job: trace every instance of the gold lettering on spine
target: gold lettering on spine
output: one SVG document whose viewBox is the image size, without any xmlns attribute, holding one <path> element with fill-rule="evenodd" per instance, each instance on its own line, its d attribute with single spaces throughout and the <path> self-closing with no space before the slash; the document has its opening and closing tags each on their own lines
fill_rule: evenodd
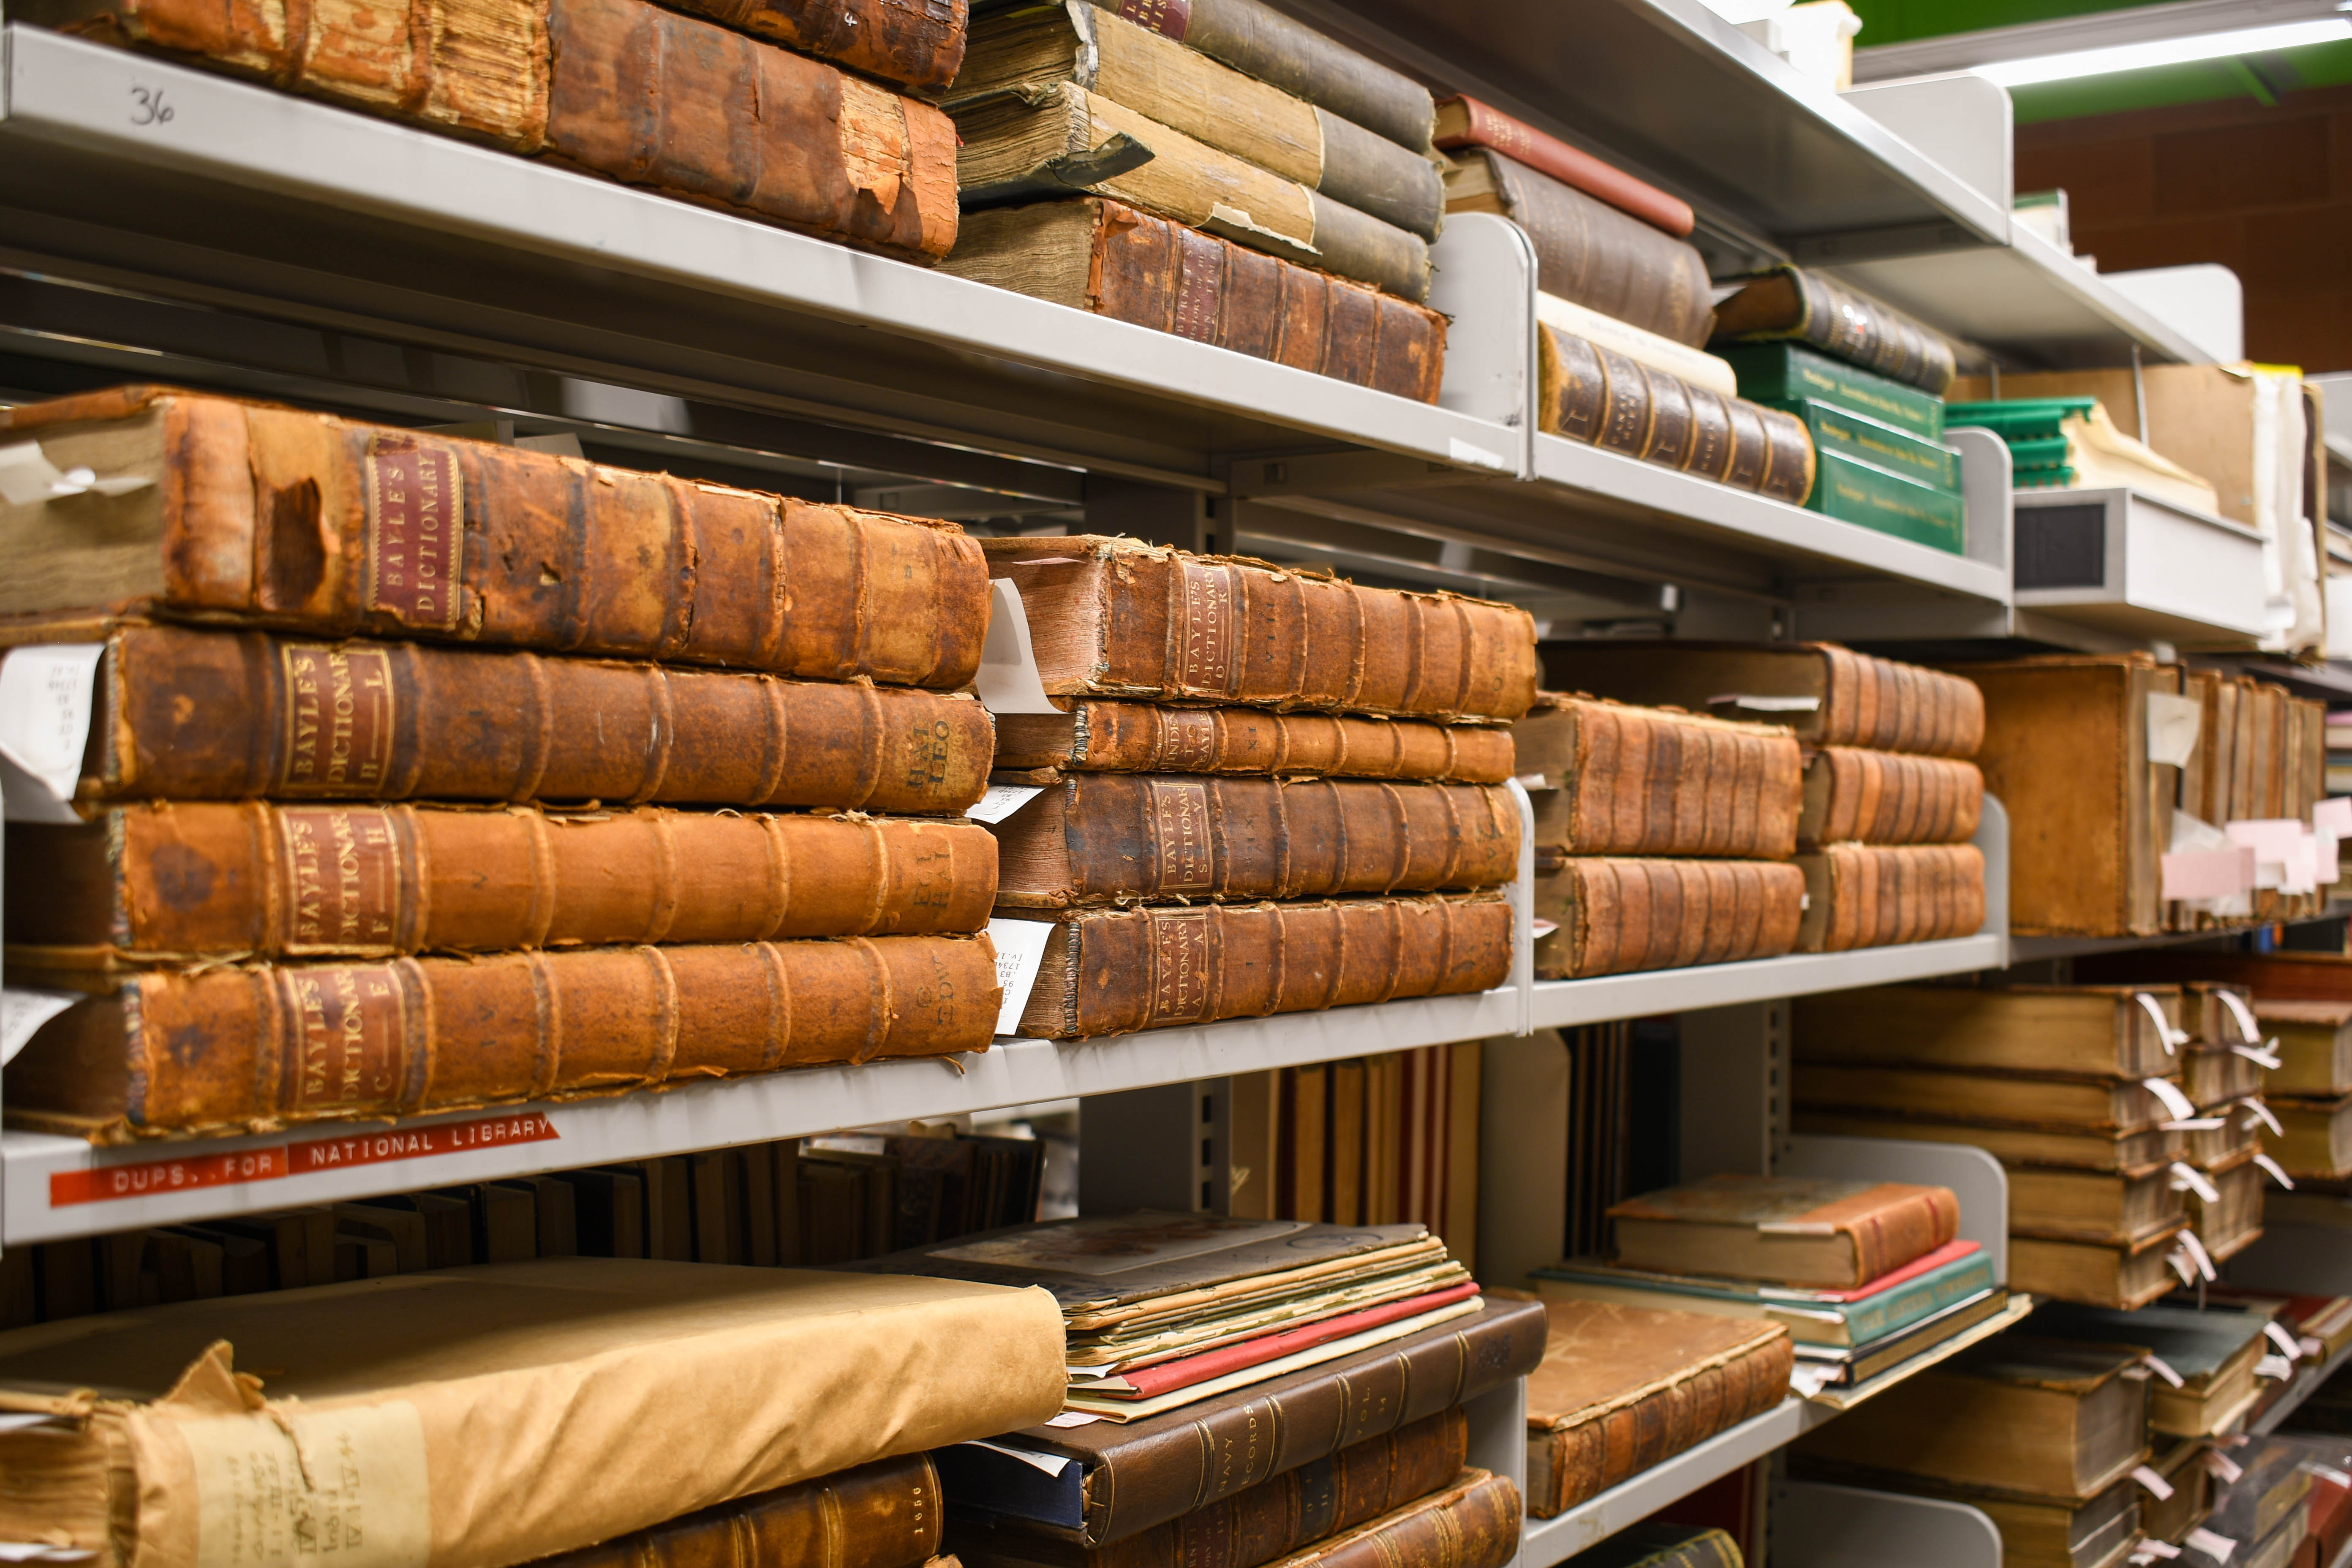
<svg viewBox="0 0 2352 1568">
<path fill-rule="evenodd" d="M 279 970 L 298 1033 L 294 1112 L 322 1115 L 398 1110 L 406 1055 L 406 996 L 394 966 L 341 964 Z"/>
<path fill-rule="evenodd" d="M 281 938 L 287 954 L 389 954 L 401 945 L 411 893 L 404 880 L 392 813 L 378 807 L 285 807 L 278 812 L 288 926 Z"/>
<path fill-rule="evenodd" d="M 1179 663 L 1171 684 L 1176 695 L 1225 698 L 1232 697 L 1236 663 L 1236 569 L 1179 559 L 1170 563 L 1177 573 Z"/>
<path fill-rule="evenodd" d="M 380 791 L 386 780 L 395 719 L 390 650 L 376 647 L 288 644 L 281 650 L 286 716 L 285 750 L 277 787 L 287 795 L 364 798 Z"/>
<path fill-rule="evenodd" d="M 1206 785 L 1197 780 L 1146 780 L 1146 810 L 1157 854 L 1157 891 L 1162 894 L 1205 893 L 1213 890 L 1215 877 L 1209 831 L 1209 811 Z"/>
<path fill-rule="evenodd" d="M 405 625 L 453 627 L 457 624 L 462 548 L 463 480 L 454 449 L 423 445 L 408 435 L 373 436 L 364 459 L 368 509 L 367 557 L 367 610 L 391 616 Z"/>
<path fill-rule="evenodd" d="M 1210 923 L 1215 911 L 1203 910 L 1195 911 L 1151 910 L 1135 916 L 1149 921 L 1153 947 L 1153 999 L 1148 1025 L 1205 1020 L 1209 1011 Z"/>
</svg>

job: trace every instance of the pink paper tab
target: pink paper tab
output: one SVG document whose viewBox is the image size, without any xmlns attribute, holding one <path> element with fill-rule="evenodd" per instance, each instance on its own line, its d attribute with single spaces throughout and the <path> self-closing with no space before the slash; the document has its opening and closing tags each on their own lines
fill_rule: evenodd
<svg viewBox="0 0 2352 1568">
<path fill-rule="evenodd" d="M 2315 807 L 2312 819 L 2315 829 L 2339 838 L 2352 838 L 2352 796 L 2334 796 L 2319 801 Z"/>
<path fill-rule="evenodd" d="M 2161 897 L 2168 900 L 2234 897 L 2251 890 L 2254 885 L 2256 852 L 2252 846 L 2240 845 L 2226 850 L 2168 852 L 2161 857 Z"/>
</svg>

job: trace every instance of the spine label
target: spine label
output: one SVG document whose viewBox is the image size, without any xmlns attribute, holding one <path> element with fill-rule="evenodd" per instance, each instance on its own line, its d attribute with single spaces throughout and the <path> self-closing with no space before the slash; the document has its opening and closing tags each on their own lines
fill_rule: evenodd
<svg viewBox="0 0 2352 1568">
<path fill-rule="evenodd" d="M 1210 1013 L 1211 910 L 1194 911 L 1150 911 L 1146 917 L 1150 922 L 1153 956 L 1153 1001 L 1148 1024 L 1156 1025 L 1204 1020 Z"/>
<path fill-rule="evenodd" d="M 1239 582 L 1236 570 L 1186 559 L 1177 562 L 1178 627 L 1181 638 L 1181 665 L 1171 685 L 1182 695 L 1228 697 L 1234 694 L 1234 632 Z"/>
<path fill-rule="evenodd" d="M 1179 41 L 1183 40 L 1189 28 L 1190 0 L 1120 0 L 1116 13 L 1120 18 Z"/>
<path fill-rule="evenodd" d="M 366 795 L 384 785 L 394 730 L 394 704 L 390 650 L 289 643 L 281 650 L 285 691 L 286 737 L 278 786 L 285 794 L 327 795 Z"/>
<path fill-rule="evenodd" d="M 1155 892 L 1165 894 L 1205 893 L 1213 889 L 1213 879 L 1206 784 L 1190 780 L 1150 780 L 1147 805 L 1157 857 Z"/>
<path fill-rule="evenodd" d="M 1166 709 L 1157 710 L 1155 716 L 1159 730 L 1159 756 L 1152 760 L 1152 765 L 1176 772 L 1207 772 L 1215 766 L 1220 757 L 1218 715 L 1207 710 Z"/>
<path fill-rule="evenodd" d="M 1177 230 L 1179 274 L 1171 331 L 1176 335 L 1202 342 L 1216 342 L 1222 317 L 1222 277 L 1224 261 L 1223 246 L 1213 237 L 1188 229 Z"/>
<path fill-rule="evenodd" d="M 414 626 L 457 626 L 462 542 L 462 477 L 454 454 L 447 449 L 424 447 L 403 436 L 373 437 L 366 459 L 368 500 L 368 607 Z"/>
<path fill-rule="evenodd" d="M 349 1108 L 379 1107 L 396 1102 L 404 1074 L 407 1029 L 406 996 L 400 976 L 393 965 L 335 965 L 279 970 L 284 1003 L 299 1041 L 293 1099 L 296 1110 L 316 1115 Z"/>
<path fill-rule="evenodd" d="M 285 911 L 285 952 L 293 954 L 392 950 L 399 943 L 408 913 L 392 814 L 377 808 L 287 808 L 278 813 L 283 858 L 282 906 Z"/>
</svg>

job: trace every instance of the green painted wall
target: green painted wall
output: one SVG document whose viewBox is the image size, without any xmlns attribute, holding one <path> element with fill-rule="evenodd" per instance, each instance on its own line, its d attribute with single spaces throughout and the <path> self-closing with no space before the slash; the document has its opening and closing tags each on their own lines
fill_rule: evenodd
<svg viewBox="0 0 2352 1568">
<path fill-rule="evenodd" d="M 1856 44 L 1883 44 L 2132 7 L 2132 0 L 1846 0 L 1865 26 Z"/>
</svg>

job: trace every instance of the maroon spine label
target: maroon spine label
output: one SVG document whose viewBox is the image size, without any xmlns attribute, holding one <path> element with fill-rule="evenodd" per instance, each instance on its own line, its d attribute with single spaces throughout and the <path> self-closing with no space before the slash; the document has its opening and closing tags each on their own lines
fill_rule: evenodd
<svg viewBox="0 0 2352 1568">
<path fill-rule="evenodd" d="M 1153 958 L 1152 1003 L 1147 1026 L 1206 1019 L 1211 1003 L 1211 950 L 1210 923 L 1213 911 L 1202 910 L 1195 911 L 1151 910 L 1136 916 L 1150 922 Z"/>
<path fill-rule="evenodd" d="M 283 947 L 289 954 L 391 952 L 400 945 L 408 900 L 391 812 L 380 808 L 286 807 L 278 812 L 283 861 Z"/>
<path fill-rule="evenodd" d="M 385 784 L 394 728 L 395 708 L 388 648 L 289 644 L 282 646 L 286 731 L 278 789 L 286 794 L 363 798 L 379 792 Z"/>
<path fill-rule="evenodd" d="M 1174 619 L 1181 642 L 1178 668 L 1170 684 L 1177 695 L 1226 697 L 1234 693 L 1235 624 L 1238 609 L 1238 569 L 1208 564 L 1186 559 L 1175 562 L 1178 605 Z"/>
<path fill-rule="evenodd" d="M 1225 264 L 1225 249 L 1220 240 L 1187 228 L 1177 229 L 1179 274 L 1171 331 L 1176 335 L 1199 342 L 1215 343 L 1220 336 L 1223 275 Z"/>
<path fill-rule="evenodd" d="M 1205 710 L 1160 709 L 1154 710 L 1159 725 L 1159 752 L 1153 765 L 1173 772 L 1207 772 L 1218 762 L 1219 716 Z"/>
<path fill-rule="evenodd" d="M 367 607 L 409 625 L 454 627 L 457 621 L 463 506 L 461 472 L 453 451 L 422 446 L 404 437 L 376 437 L 365 458 L 368 493 Z"/>
<path fill-rule="evenodd" d="M 1154 891 L 1162 894 L 1206 893 L 1213 889 L 1213 871 L 1209 834 L 1209 815 L 1206 786 L 1202 782 L 1185 780 L 1148 780 L 1146 809 L 1156 851 L 1157 868 Z"/>
<path fill-rule="evenodd" d="M 298 1044 L 291 1111 L 319 1113 L 397 1108 L 405 1073 L 407 1020 L 404 990 L 394 965 L 334 965 L 286 967 L 278 971 Z"/>
<path fill-rule="evenodd" d="M 1190 0 L 1120 0 L 1116 14 L 1124 20 L 1141 26 L 1178 41 L 1184 39 L 1189 26 Z"/>
</svg>

